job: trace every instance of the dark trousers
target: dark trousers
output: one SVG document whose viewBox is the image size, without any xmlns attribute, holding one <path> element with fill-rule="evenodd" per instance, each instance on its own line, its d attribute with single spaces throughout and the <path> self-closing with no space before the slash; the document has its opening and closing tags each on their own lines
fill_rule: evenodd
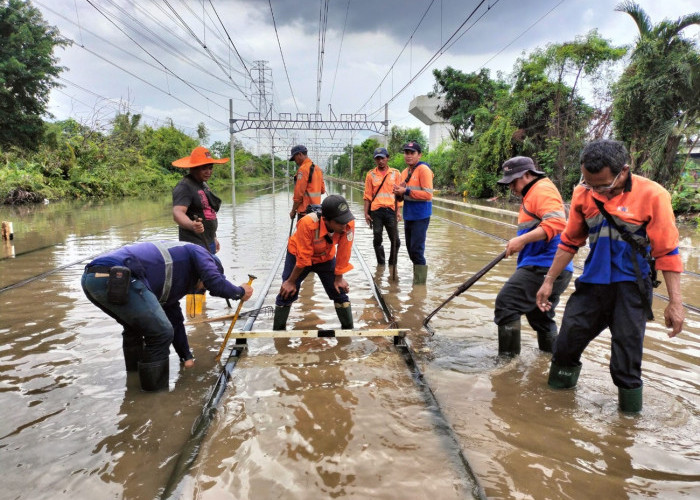
<svg viewBox="0 0 700 500">
<path fill-rule="evenodd" d="M 605 285 L 585 283 L 576 280 L 576 289 L 567 302 L 559 335 L 554 346 L 552 361 L 561 366 L 573 366 L 579 364 L 581 355 L 589 343 L 608 326 L 611 332 L 611 355 L 609 369 L 615 385 L 625 389 L 633 389 L 642 386 L 641 367 L 646 320 L 645 309 L 637 282 L 621 282 Z M 646 282 L 649 304 L 652 299 L 652 289 L 649 282 Z"/>
<path fill-rule="evenodd" d="M 516 321 L 521 315 L 525 315 L 531 327 L 537 332 L 547 333 L 556 331 L 556 325 L 554 321 L 555 308 L 559 301 L 560 296 L 566 289 L 573 274 L 569 271 L 563 271 L 555 281 L 549 299 L 552 303 L 552 307 L 548 312 L 543 312 L 536 306 L 536 295 L 543 282 L 548 269 L 547 267 L 533 266 L 522 266 L 510 277 L 497 296 L 495 304 L 494 320 L 496 324 L 500 325 Z"/>
<path fill-rule="evenodd" d="M 151 362 L 166 359 L 169 354 L 169 347 L 173 340 L 174 330 L 172 325 L 156 296 L 138 279 L 132 280 L 129 287 L 128 298 L 126 304 L 111 304 L 107 298 L 107 277 L 95 277 L 95 273 L 83 273 L 81 284 L 85 294 L 90 301 L 124 327 L 124 335 L 130 337 L 142 334 L 145 345 L 143 362 Z"/>
<path fill-rule="evenodd" d="M 425 248 L 425 244 L 430 218 L 428 218 L 418 220 L 404 221 L 405 236 L 405 240 L 409 257 L 414 265 L 425 265 L 426 261 L 424 256 Z"/>
<path fill-rule="evenodd" d="M 382 207 L 378 209 L 370 212 L 372 222 L 373 234 L 373 244 L 378 264 L 382 265 L 385 264 L 385 254 L 383 246 L 383 229 L 386 228 L 387 233 L 390 243 L 390 248 L 389 265 L 396 265 L 400 242 L 396 215 L 395 211 L 387 207 Z"/>
<path fill-rule="evenodd" d="M 297 289 L 295 295 L 286 299 L 282 298 L 280 294 L 277 295 L 275 303 L 278 306 L 288 306 L 298 299 L 299 290 L 302 282 L 312 271 L 318 275 L 329 298 L 336 303 L 342 303 L 349 302 L 349 296 L 344 292 L 338 293 L 334 287 L 335 277 L 335 265 L 336 261 L 334 257 L 332 260 L 305 267 L 295 283 Z M 282 275 L 282 280 L 286 281 L 291 274 L 296 265 L 296 257 L 288 251 L 286 255 L 284 269 Z"/>
</svg>

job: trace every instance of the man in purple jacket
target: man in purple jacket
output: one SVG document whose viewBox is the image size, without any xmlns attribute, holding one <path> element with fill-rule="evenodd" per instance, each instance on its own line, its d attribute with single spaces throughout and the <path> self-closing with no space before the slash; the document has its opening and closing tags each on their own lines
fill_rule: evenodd
<svg viewBox="0 0 700 500">
<path fill-rule="evenodd" d="M 205 288 L 214 296 L 225 298 L 248 300 L 254 291 L 247 283 L 237 287 L 225 279 L 221 262 L 204 248 L 195 244 L 180 242 L 162 241 L 129 245 L 97 257 L 85 267 L 81 284 L 88 299 L 123 326 L 123 349 L 127 371 L 138 371 L 142 389 L 148 391 L 163 389 L 168 387 L 169 359 L 169 346 L 171 342 L 185 367 L 191 367 L 194 361 L 186 336 L 182 311 L 179 302 L 181 298 L 197 289 Z"/>
</svg>

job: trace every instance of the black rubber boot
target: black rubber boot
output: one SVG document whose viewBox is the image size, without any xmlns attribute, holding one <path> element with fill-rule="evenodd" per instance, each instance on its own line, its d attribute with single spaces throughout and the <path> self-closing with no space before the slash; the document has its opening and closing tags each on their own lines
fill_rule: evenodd
<svg viewBox="0 0 700 500">
<path fill-rule="evenodd" d="M 552 325 L 550 331 L 540 332 L 538 330 L 537 335 L 538 346 L 541 351 L 551 353 L 557 336 L 557 329 L 556 325 Z"/>
<path fill-rule="evenodd" d="M 142 390 L 151 392 L 166 389 L 168 388 L 169 380 L 169 358 L 164 358 L 166 359 L 150 362 L 139 362 L 138 367 L 139 377 Z"/>
<path fill-rule="evenodd" d="M 353 320 L 351 306 L 350 302 L 346 302 L 342 304 L 335 303 L 336 313 L 340 321 L 341 325 L 341 329 L 348 330 L 353 329 L 354 325 Z"/>
<path fill-rule="evenodd" d="M 385 265 L 385 254 L 384 249 L 381 245 L 379 248 L 375 248 L 375 253 L 377 261 L 377 264 L 381 266 Z"/>
<path fill-rule="evenodd" d="M 576 366 L 561 366 L 552 361 L 550 368 L 548 382 L 549 386 L 556 389 L 567 389 L 575 387 L 581 370 L 581 362 Z"/>
<path fill-rule="evenodd" d="M 126 372 L 134 372 L 138 371 L 138 363 L 143 357 L 143 339 L 141 335 L 134 332 L 125 330 L 123 333 L 123 350 Z"/>
<path fill-rule="evenodd" d="M 632 389 L 618 388 L 618 402 L 620 411 L 627 413 L 639 413 L 642 409 L 642 395 L 643 389 L 642 386 Z"/>
<path fill-rule="evenodd" d="M 519 355 L 521 350 L 521 325 L 520 318 L 511 322 L 498 325 L 498 354 L 511 357 Z"/>
<path fill-rule="evenodd" d="M 286 323 L 292 306 L 275 306 L 273 325 L 273 331 L 281 331 L 286 330 Z"/>
</svg>

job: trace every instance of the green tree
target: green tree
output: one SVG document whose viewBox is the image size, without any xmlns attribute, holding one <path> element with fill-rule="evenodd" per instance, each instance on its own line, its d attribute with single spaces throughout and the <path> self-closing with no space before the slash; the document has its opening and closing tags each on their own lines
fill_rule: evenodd
<svg viewBox="0 0 700 500">
<path fill-rule="evenodd" d="M 612 46 L 609 41 L 600 37 L 595 29 L 583 37 L 578 37 L 573 41 L 549 45 L 545 50 L 537 49 L 525 59 L 519 61 L 515 75 L 516 81 L 513 96 L 518 100 L 528 102 L 527 108 L 530 113 L 520 114 L 522 118 L 537 130 L 535 142 L 536 146 L 531 155 L 536 156 L 541 166 L 549 172 L 560 190 L 567 191 L 573 177 L 577 177 L 577 168 L 566 168 L 577 164 L 576 157 L 586 137 L 587 126 L 594 114 L 594 109 L 586 103 L 580 95 L 580 88 L 584 77 L 594 81 L 604 82 L 601 73 L 625 55 L 626 48 Z M 520 120 L 516 118 L 515 123 L 519 125 Z"/>
<path fill-rule="evenodd" d="M 0 121 L 3 125 L 0 129 L 0 146 L 14 145 L 35 150 L 44 131 L 42 117 L 45 113 L 51 88 L 58 86 L 55 79 L 64 68 L 57 65 L 57 59 L 53 54 L 55 48 L 68 45 L 69 41 L 61 36 L 56 28 L 48 25 L 43 18 L 39 10 L 32 6 L 31 2 L 18 0 L 0 0 Z"/>
<path fill-rule="evenodd" d="M 615 86 L 613 108 L 614 129 L 618 138 L 629 145 L 633 170 L 643 173 L 666 187 L 672 187 L 679 180 L 683 164 L 675 159 L 682 138 L 697 133 L 700 114 L 700 58 L 697 45 L 680 34 L 686 27 L 700 24 L 700 13 L 689 14 L 674 21 L 665 20 L 654 26 L 643 9 L 636 2 L 627 1 L 618 5 L 616 10 L 628 14 L 635 22 L 640 33 L 631 56 L 631 62 Z"/>
<path fill-rule="evenodd" d="M 397 126 L 392 126 L 390 133 L 390 137 L 388 147 L 388 152 L 392 155 L 403 154 L 402 148 L 405 143 L 411 141 L 416 141 L 420 143 L 423 149 L 423 153 L 428 152 L 428 141 L 424 133 L 419 127 L 411 128 L 405 128 Z"/>
</svg>

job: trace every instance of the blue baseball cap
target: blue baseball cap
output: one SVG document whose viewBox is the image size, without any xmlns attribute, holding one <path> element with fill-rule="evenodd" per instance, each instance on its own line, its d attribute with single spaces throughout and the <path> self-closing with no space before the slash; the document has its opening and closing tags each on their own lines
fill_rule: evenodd
<svg viewBox="0 0 700 500">
<path fill-rule="evenodd" d="M 304 145 L 295 145 L 291 150 L 291 154 L 289 160 L 293 160 L 295 155 L 299 153 L 307 154 L 308 150 L 307 149 Z"/>
<path fill-rule="evenodd" d="M 389 155 L 386 149 L 382 147 L 381 147 L 374 149 L 373 157 L 376 158 L 380 157 L 384 157 L 388 158 L 390 156 Z"/>
</svg>

